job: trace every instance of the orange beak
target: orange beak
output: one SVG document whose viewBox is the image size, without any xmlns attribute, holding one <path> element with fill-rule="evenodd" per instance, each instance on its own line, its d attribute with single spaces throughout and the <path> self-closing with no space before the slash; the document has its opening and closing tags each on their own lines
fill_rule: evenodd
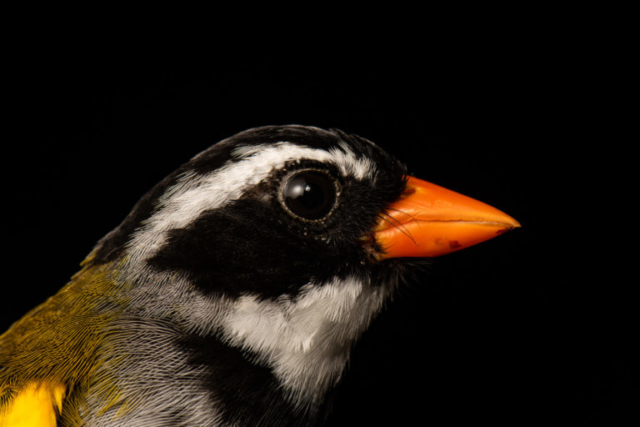
<svg viewBox="0 0 640 427">
<path fill-rule="evenodd" d="M 374 230 L 376 240 L 384 251 L 378 256 L 378 260 L 402 257 L 436 257 L 469 247 L 497 236 L 521 225 L 517 221 L 504 213 L 484 203 L 444 188 L 413 177 L 408 177 L 406 190 L 402 198 L 389 207 Z"/>
</svg>

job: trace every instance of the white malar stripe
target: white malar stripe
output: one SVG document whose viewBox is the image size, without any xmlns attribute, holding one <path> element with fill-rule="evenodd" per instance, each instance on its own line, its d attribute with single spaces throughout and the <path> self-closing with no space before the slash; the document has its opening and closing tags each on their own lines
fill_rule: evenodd
<svg viewBox="0 0 640 427">
<path fill-rule="evenodd" d="M 264 180 L 275 170 L 284 166 L 287 162 L 306 159 L 330 163 L 336 166 L 344 176 L 351 176 L 360 180 L 366 177 L 375 179 L 376 169 L 374 163 L 367 158 L 359 157 L 345 144 L 340 144 L 340 149 L 335 148 L 328 151 L 283 142 L 270 145 L 239 147 L 233 153 L 240 161 L 227 164 L 209 175 L 197 175 L 192 172 L 187 172 L 160 198 L 157 210 L 146 222 L 143 228 L 135 233 L 128 246 L 128 251 L 132 265 L 149 257 L 164 243 L 165 232 L 172 229 L 185 227 L 206 210 L 219 208 L 243 195 L 246 190 Z"/>
<path fill-rule="evenodd" d="M 302 294 L 295 298 L 283 297 L 275 301 L 265 301 L 249 295 L 241 297 L 221 320 L 224 336 L 230 345 L 243 348 L 256 354 L 262 363 L 268 364 L 294 403 L 303 404 L 321 398 L 328 389 L 338 381 L 347 363 L 351 347 L 382 307 L 388 291 L 381 288 L 373 288 L 354 277 L 343 279 L 335 279 L 331 282 L 320 286 L 311 284 L 304 287 Z"/>
</svg>

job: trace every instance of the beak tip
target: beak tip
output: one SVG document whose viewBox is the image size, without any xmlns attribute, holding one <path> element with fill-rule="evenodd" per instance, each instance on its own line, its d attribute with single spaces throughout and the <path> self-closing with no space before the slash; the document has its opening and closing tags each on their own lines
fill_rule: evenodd
<svg viewBox="0 0 640 427">
<path fill-rule="evenodd" d="M 508 231 L 516 228 L 520 228 L 522 227 L 520 223 L 516 220 L 514 218 L 510 218 L 511 220 L 509 224 L 509 226 Z"/>
<path fill-rule="evenodd" d="M 504 227 L 503 227 L 496 231 L 496 235 L 499 235 L 504 234 L 517 228 L 521 228 L 522 227 L 520 223 L 516 220 L 510 217 L 509 218 L 508 222 L 504 222 Z"/>
</svg>

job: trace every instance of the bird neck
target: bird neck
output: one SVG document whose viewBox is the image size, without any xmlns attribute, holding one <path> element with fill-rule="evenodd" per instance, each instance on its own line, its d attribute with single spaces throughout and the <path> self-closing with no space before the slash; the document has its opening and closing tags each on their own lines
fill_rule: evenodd
<svg viewBox="0 0 640 427">
<path fill-rule="evenodd" d="M 339 380 L 348 360 L 352 346 L 381 308 L 386 298 L 388 291 L 380 287 L 372 287 L 368 281 L 360 278 L 348 277 L 334 279 L 324 284 L 309 284 L 295 297 L 283 297 L 267 301 L 251 295 L 242 296 L 231 304 L 221 320 L 222 339 L 230 346 L 239 349 L 256 363 L 269 368 L 289 401 L 297 406 L 313 406 L 319 404 L 327 393 Z"/>
<path fill-rule="evenodd" d="M 144 370 L 147 376 L 136 376 L 136 395 L 129 397 L 141 400 L 170 399 L 177 412 L 189 415 L 194 422 L 214 416 L 198 409 L 204 400 L 213 404 L 210 409 L 221 421 L 220 425 L 272 425 L 268 421 L 287 419 L 286 426 L 313 426 L 325 413 L 327 395 L 339 380 L 347 364 L 352 346 L 382 307 L 391 289 L 387 287 L 373 285 L 368 277 L 343 276 L 317 283 L 311 282 L 303 286 L 296 295 L 283 295 L 275 299 L 251 294 L 231 296 L 208 295 L 195 291 L 188 278 L 160 273 L 158 277 L 148 274 L 154 286 L 130 286 L 129 298 L 130 304 L 122 323 L 123 331 L 113 345 L 117 346 L 120 354 L 128 354 L 126 375 Z M 152 385 L 156 377 L 166 378 L 175 385 L 159 391 Z M 154 343 L 172 341 L 165 352 L 159 354 Z M 179 378 L 198 378 L 187 387 Z M 164 396 L 166 390 L 180 390 L 180 396 L 171 394 Z M 141 388 L 148 396 L 141 398 Z"/>
</svg>

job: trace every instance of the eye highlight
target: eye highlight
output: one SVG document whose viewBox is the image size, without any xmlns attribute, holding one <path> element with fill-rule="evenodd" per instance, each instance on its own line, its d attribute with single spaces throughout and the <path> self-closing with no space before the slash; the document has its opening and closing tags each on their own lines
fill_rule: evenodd
<svg viewBox="0 0 640 427">
<path fill-rule="evenodd" d="M 331 213 L 337 202 L 338 194 L 338 187 L 336 181 L 330 176 L 324 172 L 315 170 L 305 170 L 293 174 L 286 179 L 282 188 L 282 200 L 287 210 L 295 216 L 307 220 L 320 220 L 326 217 Z"/>
</svg>

